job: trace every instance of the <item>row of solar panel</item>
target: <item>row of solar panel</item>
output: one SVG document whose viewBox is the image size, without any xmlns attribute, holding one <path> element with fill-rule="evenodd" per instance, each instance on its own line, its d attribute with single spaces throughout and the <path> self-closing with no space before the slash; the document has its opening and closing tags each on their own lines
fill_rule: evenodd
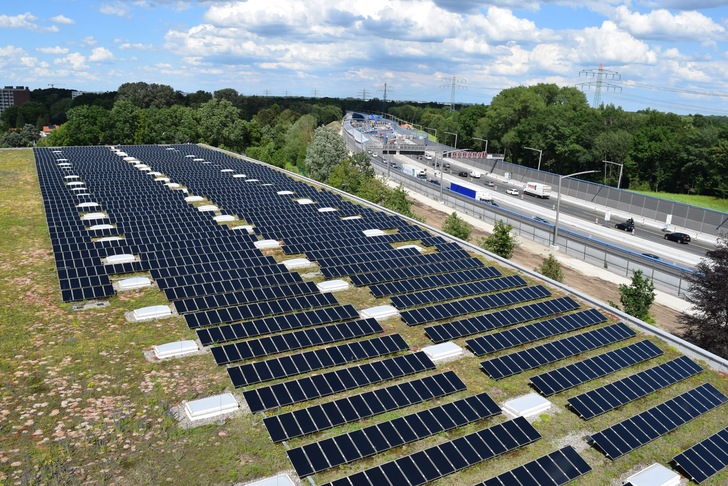
<svg viewBox="0 0 728 486">
<path fill-rule="evenodd" d="M 312 261 L 318 261 L 322 259 L 342 256 L 365 255 L 372 253 L 384 252 L 393 250 L 394 247 L 388 243 L 371 243 L 360 246 L 351 246 L 328 248 L 324 249 L 307 251 L 306 256 Z"/>
<path fill-rule="evenodd" d="M 401 485 L 421 485 L 438 479 L 468 467 L 529 444 L 541 438 L 540 434 L 525 418 L 519 417 L 497 425 L 423 450 L 329 483 L 330 486 L 358 486 L 363 485 L 380 486 L 384 484 Z"/>
<path fill-rule="evenodd" d="M 668 362 L 640 372 L 601 387 L 567 399 L 568 406 L 586 420 L 589 420 L 597 416 L 615 409 L 661 389 L 693 376 L 702 371 L 701 367 L 684 355 Z"/>
<path fill-rule="evenodd" d="M 376 298 L 384 297 L 452 285 L 488 279 L 502 276 L 501 272 L 494 267 L 484 267 L 471 270 L 465 270 L 445 274 L 433 275 L 410 279 L 373 285 L 369 287 L 370 293 Z"/>
<path fill-rule="evenodd" d="M 591 466 L 580 456 L 572 446 L 567 446 L 481 483 L 475 486 L 530 486 L 534 485 L 545 486 L 558 486 L 566 484 L 586 474 L 592 470 Z"/>
<path fill-rule="evenodd" d="M 249 266 L 243 261 L 218 261 L 214 262 L 189 264 L 185 265 L 185 261 L 176 262 L 165 260 L 171 264 L 179 264 L 179 265 L 165 268 L 163 267 L 151 268 L 150 271 L 157 274 L 154 278 L 166 278 L 194 274 L 220 271 L 243 270 L 247 271 L 249 276 L 258 276 L 277 272 L 278 265 L 275 259 L 271 256 L 265 256 L 250 263 L 259 263 L 259 266 Z"/>
<path fill-rule="evenodd" d="M 704 440 L 680 454 L 676 455 L 673 459 L 673 463 L 686 474 L 688 478 L 697 483 L 702 483 L 724 469 L 728 466 L 728 426 L 720 431 Z"/>
<path fill-rule="evenodd" d="M 281 286 L 247 290 L 242 290 L 199 297 L 195 297 L 178 300 L 174 302 L 175 307 L 180 314 L 184 314 L 218 308 L 250 304 L 276 300 L 286 299 L 319 293 L 318 287 L 314 283 L 310 282 L 293 283 Z"/>
<path fill-rule="evenodd" d="M 283 314 L 288 314 L 299 311 L 337 305 L 337 300 L 331 293 L 315 294 L 289 298 L 284 300 L 272 301 L 205 311 L 183 315 L 187 324 L 191 329 L 213 325 L 240 321 L 244 321 Z"/>
<path fill-rule="evenodd" d="M 338 248 L 346 250 L 346 248 L 356 248 L 368 245 L 375 244 L 379 245 L 383 244 L 387 244 L 391 246 L 392 242 L 378 238 L 367 237 L 366 239 L 344 240 L 334 242 L 326 241 L 320 241 L 314 242 L 293 244 L 289 240 L 284 248 L 284 253 L 289 254 L 307 254 L 312 251 L 329 250 Z M 431 236 L 423 232 L 424 233 L 415 239 L 416 234 L 412 236 L 412 241 L 418 240 L 422 246 L 431 247 L 446 242 L 441 236 Z"/>
<path fill-rule="evenodd" d="M 493 308 L 509 306 L 517 303 L 549 297 L 551 293 L 542 285 L 532 286 L 488 295 L 473 297 L 452 302 L 443 303 L 407 310 L 400 313 L 401 317 L 408 326 L 412 326 L 452 318 L 463 315 L 485 311 Z"/>
<path fill-rule="evenodd" d="M 565 315 L 539 322 L 467 340 L 465 343 L 476 356 L 480 356 L 515 347 L 540 340 L 592 326 L 596 324 L 606 322 L 608 318 L 595 309 L 588 309 Z"/>
<path fill-rule="evenodd" d="M 571 297 L 566 296 L 541 302 L 511 308 L 440 324 L 429 326 L 424 328 L 425 335 L 435 343 L 439 343 L 492 330 L 571 311 L 579 308 L 579 304 Z"/>
<path fill-rule="evenodd" d="M 482 362 L 481 367 L 491 378 L 498 380 L 535 368 L 605 346 L 636 336 L 636 332 L 623 323 L 618 323 L 551 342 Z"/>
<path fill-rule="evenodd" d="M 446 372 L 377 389 L 360 394 L 341 398 L 321 404 L 265 418 L 264 422 L 272 440 L 278 442 L 314 433 L 341 425 L 395 410 L 465 390 L 466 386 L 452 370 Z"/>
<path fill-rule="evenodd" d="M 728 399 L 710 383 L 706 383 L 640 413 L 592 435 L 590 439 L 592 444 L 609 458 L 614 460 L 634 450 L 708 412 L 724 404 Z"/>
<path fill-rule="evenodd" d="M 248 338 L 291 330 L 344 321 L 358 318 L 359 314 L 352 305 L 346 304 L 284 315 L 280 316 L 273 316 L 244 323 L 239 323 L 196 330 L 198 338 L 205 347 L 212 344 Z"/>
<path fill-rule="evenodd" d="M 220 278 L 220 272 L 216 272 L 219 278 L 214 279 L 210 278 L 210 282 L 197 284 L 191 283 L 182 286 L 168 287 L 164 289 L 165 294 L 168 300 L 172 301 L 185 299 L 239 291 L 246 289 L 252 290 L 303 283 L 302 279 L 298 273 L 289 272 L 258 277 L 253 277 L 238 279 L 224 279 Z M 194 277 L 190 279 L 194 281 Z"/>
<path fill-rule="evenodd" d="M 358 253 L 343 255 L 325 257 L 315 260 L 318 265 L 323 269 L 329 267 L 333 267 L 351 264 L 361 264 L 370 262 L 391 260 L 399 258 L 412 258 L 420 255 L 420 253 L 415 247 L 403 247 L 396 249 L 389 245 L 384 245 L 390 248 L 378 251 L 372 251 L 364 253 Z M 331 252 L 336 252 L 336 250 L 328 250 Z"/>
<path fill-rule="evenodd" d="M 233 384 L 236 388 L 294 376 L 372 358 L 379 357 L 407 350 L 409 346 L 399 334 L 395 334 L 352 342 L 304 352 L 226 368 Z"/>
<path fill-rule="evenodd" d="M 454 272 L 462 270 L 480 268 L 484 267 L 483 261 L 473 258 L 468 258 L 439 263 L 421 264 L 414 267 L 407 267 L 396 269 L 377 272 L 352 275 L 350 277 L 353 284 L 358 287 L 413 278 L 436 274 L 442 274 Z"/>
<path fill-rule="evenodd" d="M 531 377 L 530 382 L 543 396 L 550 396 L 620 370 L 662 355 L 663 351 L 649 340 L 644 340 L 614 350 Z"/>
<path fill-rule="evenodd" d="M 375 362 L 353 366 L 312 376 L 246 391 L 242 393 L 252 413 L 301 402 L 368 385 L 410 375 L 435 368 L 434 364 L 423 351 L 410 354 L 402 355 Z"/>
<path fill-rule="evenodd" d="M 287 450 L 287 454 L 299 477 L 304 477 L 369 456 L 381 453 L 385 451 L 496 415 L 501 413 L 500 407 L 485 393 L 480 394 L 404 416 L 390 421 L 374 425 L 349 433 L 318 441 L 308 445 Z"/>
<path fill-rule="evenodd" d="M 288 333 L 281 333 L 266 337 L 212 347 L 210 350 L 216 363 L 220 365 L 301 349 L 347 340 L 383 332 L 381 325 L 373 318 L 360 320 L 301 330 Z"/>
<path fill-rule="evenodd" d="M 392 304 L 400 310 L 423 305 L 429 305 L 433 303 L 463 298 L 486 293 L 526 286 L 527 282 L 520 275 L 510 275 L 476 282 L 472 282 L 409 293 L 391 297 Z"/>
</svg>

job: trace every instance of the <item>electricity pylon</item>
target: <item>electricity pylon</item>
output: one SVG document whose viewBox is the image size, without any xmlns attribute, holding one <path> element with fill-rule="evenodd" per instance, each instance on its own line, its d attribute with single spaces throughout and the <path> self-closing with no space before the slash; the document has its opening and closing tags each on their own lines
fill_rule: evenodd
<svg viewBox="0 0 728 486">
<path fill-rule="evenodd" d="M 465 83 L 467 82 L 464 78 L 460 78 L 455 76 L 450 76 L 452 77 L 443 78 L 446 83 L 440 86 L 443 87 L 449 87 L 451 90 L 450 107 L 451 111 L 454 110 L 455 98 L 455 89 L 461 89 L 466 88 Z"/>
<path fill-rule="evenodd" d="M 622 92 L 622 87 L 614 84 L 605 82 L 604 79 L 621 80 L 621 75 L 617 72 L 604 69 L 601 63 L 598 69 L 581 70 L 578 76 L 595 77 L 596 81 L 581 83 L 579 83 L 575 86 L 590 88 L 594 87 L 595 91 L 593 101 L 593 107 L 598 109 L 601 104 L 601 90 L 604 89 Z"/>
</svg>

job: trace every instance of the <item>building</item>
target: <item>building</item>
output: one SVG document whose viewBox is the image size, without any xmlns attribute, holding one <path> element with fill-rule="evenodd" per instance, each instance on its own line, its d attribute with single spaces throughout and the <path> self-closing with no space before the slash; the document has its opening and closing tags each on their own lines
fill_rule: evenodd
<svg viewBox="0 0 728 486">
<path fill-rule="evenodd" d="M 26 86 L 6 86 L 2 89 L 0 89 L 0 117 L 4 110 L 15 105 L 21 105 L 30 101 L 30 89 Z"/>
</svg>

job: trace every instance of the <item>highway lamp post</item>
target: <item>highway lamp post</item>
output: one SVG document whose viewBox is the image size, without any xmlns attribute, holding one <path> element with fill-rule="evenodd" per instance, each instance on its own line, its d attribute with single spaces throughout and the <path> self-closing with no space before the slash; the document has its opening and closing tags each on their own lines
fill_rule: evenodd
<svg viewBox="0 0 728 486">
<path fill-rule="evenodd" d="M 529 147 L 524 147 L 522 148 L 526 149 L 539 152 L 539 157 L 538 166 L 537 170 L 540 171 L 541 162 L 542 156 L 542 151 L 543 150 Z"/>
<path fill-rule="evenodd" d="M 605 186 L 606 184 L 606 164 L 609 164 L 618 165 L 620 168 L 619 176 L 618 180 L 617 189 L 620 189 L 623 170 L 623 165 L 624 164 L 607 160 L 605 160 L 601 161 L 605 164 Z"/>
<path fill-rule="evenodd" d="M 444 202 L 443 189 L 443 176 L 444 164 L 442 152 L 440 152 L 440 168 L 439 166 L 440 172 L 440 200 L 443 204 Z"/>
<path fill-rule="evenodd" d="M 488 140 L 480 138 L 474 137 L 472 137 L 473 140 L 484 141 L 485 143 L 484 151 L 487 157 Z M 485 172 L 486 166 L 486 160 L 484 157 L 483 162 L 483 168 Z"/>
<path fill-rule="evenodd" d="M 454 147 L 455 151 L 457 151 L 457 143 L 458 135 L 457 133 L 449 132 L 445 131 L 444 133 L 453 135 L 455 136 Z"/>
<path fill-rule="evenodd" d="M 434 130 L 435 134 L 435 138 L 437 139 L 437 130 L 436 128 L 428 127 L 422 127 L 425 129 Z"/>
<path fill-rule="evenodd" d="M 558 192 L 557 194 L 556 213 L 554 227 L 553 238 L 551 246 L 554 248 L 558 248 L 557 244 L 558 228 L 560 210 L 561 188 L 563 179 L 585 174 L 599 172 L 598 170 L 588 170 L 590 171 L 585 171 L 559 176 Z"/>
</svg>

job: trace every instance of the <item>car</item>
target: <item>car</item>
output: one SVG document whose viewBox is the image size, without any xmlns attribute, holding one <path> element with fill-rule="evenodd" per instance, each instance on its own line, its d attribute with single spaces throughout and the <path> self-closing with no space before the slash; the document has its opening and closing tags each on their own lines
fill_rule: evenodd
<svg viewBox="0 0 728 486">
<path fill-rule="evenodd" d="M 450 163 L 446 163 L 448 162 L 444 163 L 443 167 L 447 169 L 448 169 L 452 168 L 450 167 Z"/>
<path fill-rule="evenodd" d="M 395 169 L 399 168 L 397 164 L 398 163 L 392 162 L 390 162 L 390 166 L 391 168 L 395 168 Z"/>
<path fill-rule="evenodd" d="M 686 244 L 691 241 L 691 237 L 687 234 L 678 232 L 671 233 L 665 234 L 664 239 L 681 243 L 682 244 Z"/>
<path fill-rule="evenodd" d="M 460 171 L 459 173 L 458 171 L 458 176 L 463 177 L 468 177 L 468 173 L 465 171 Z"/>
<path fill-rule="evenodd" d="M 478 179 L 481 178 L 481 174 L 480 173 L 476 171 L 472 171 L 471 173 L 470 171 L 470 177 Z"/>
<path fill-rule="evenodd" d="M 660 256 L 656 255 L 657 254 L 646 253 L 642 253 L 643 256 L 656 260 L 661 260 Z"/>
<path fill-rule="evenodd" d="M 623 223 L 619 223 L 615 224 L 615 228 L 618 229 L 626 231 L 633 231 L 635 227 L 633 223 L 627 222 L 621 222 Z"/>
<path fill-rule="evenodd" d="M 512 195 L 519 195 L 519 193 L 518 189 L 514 188 L 510 188 L 506 190 L 506 193 Z"/>
<path fill-rule="evenodd" d="M 374 158 L 378 157 L 379 156 L 375 153 L 373 153 L 372 156 Z"/>
<path fill-rule="evenodd" d="M 495 185 L 492 181 L 488 180 L 489 181 L 484 182 L 484 185 L 490 187 L 494 187 Z"/>
<path fill-rule="evenodd" d="M 491 200 L 487 201 L 483 201 L 486 203 L 491 205 L 495 207 L 499 207 L 499 206 L 495 201 Z"/>
<path fill-rule="evenodd" d="M 430 179 L 428 182 L 435 185 L 440 186 L 440 181 L 436 179 Z"/>
<path fill-rule="evenodd" d="M 549 221 L 542 217 L 538 216 L 533 216 L 532 219 L 539 222 L 547 224 L 550 224 Z"/>
</svg>

